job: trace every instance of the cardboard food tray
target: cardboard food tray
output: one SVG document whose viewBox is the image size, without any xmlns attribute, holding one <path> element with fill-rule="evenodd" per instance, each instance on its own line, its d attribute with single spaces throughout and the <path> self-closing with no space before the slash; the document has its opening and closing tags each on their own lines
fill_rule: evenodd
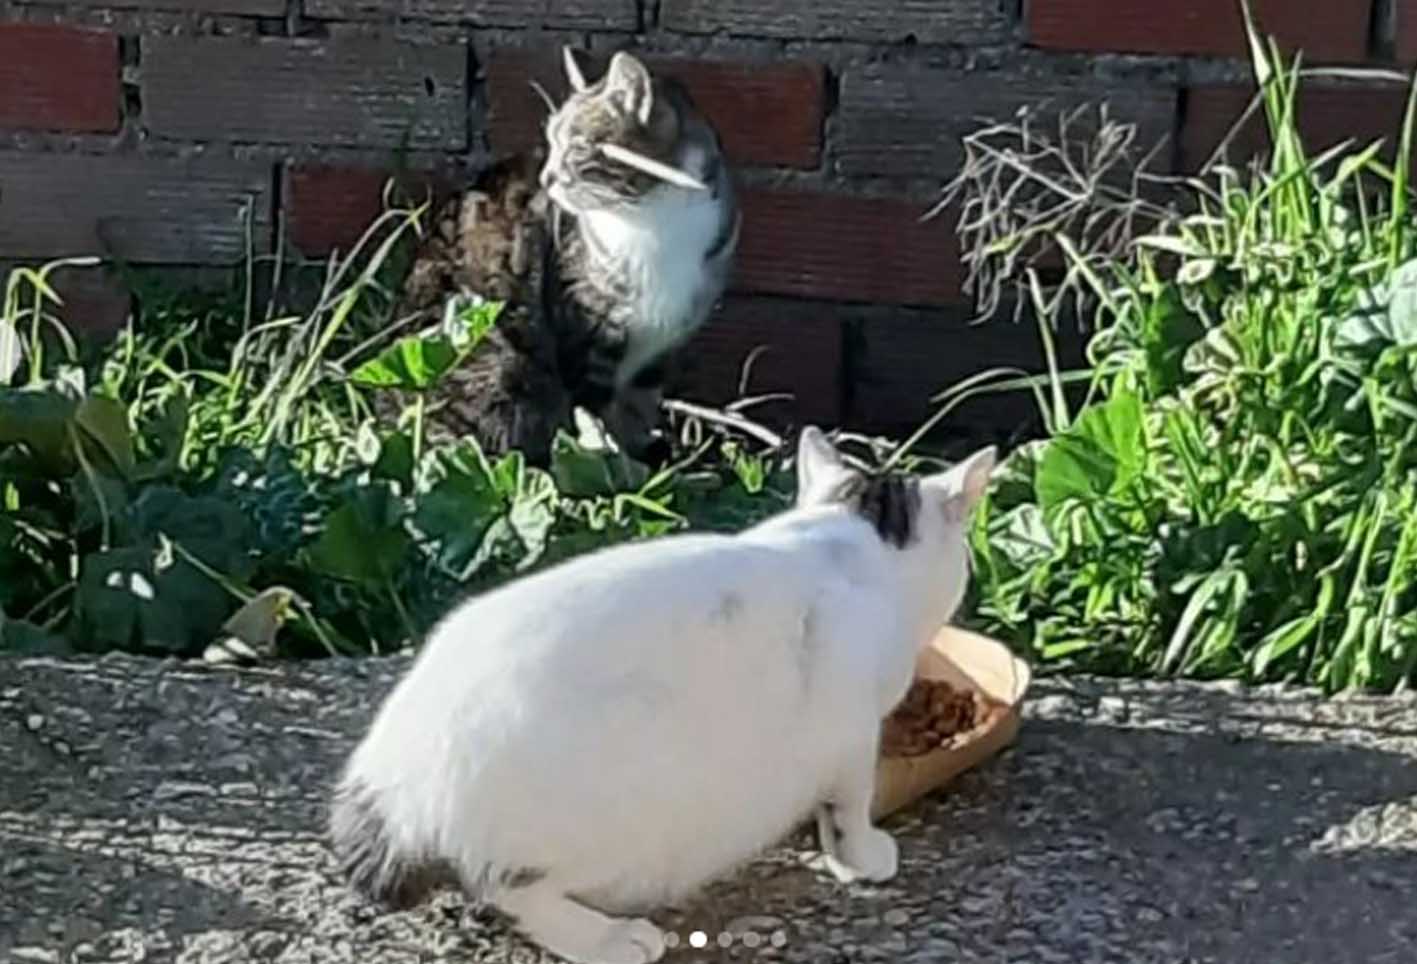
<svg viewBox="0 0 1417 964">
<path fill-rule="evenodd" d="M 877 820 L 913 803 L 1000 752 L 1016 738 L 1021 720 L 1020 705 L 1032 679 L 1029 667 L 998 641 L 956 627 L 946 627 L 922 653 L 917 666 L 917 677 L 943 680 L 955 687 L 976 690 L 994 705 L 982 724 L 945 747 L 923 755 L 908 757 L 883 757 L 878 761 L 873 815 Z"/>
</svg>

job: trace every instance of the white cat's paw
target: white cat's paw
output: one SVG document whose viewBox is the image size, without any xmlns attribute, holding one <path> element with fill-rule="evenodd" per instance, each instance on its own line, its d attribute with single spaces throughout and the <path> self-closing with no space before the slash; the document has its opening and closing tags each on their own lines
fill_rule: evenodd
<svg viewBox="0 0 1417 964">
<path fill-rule="evenodd" d="M 594 964 L 653 964 L 664 956 L 666 949 L 663 933 L 650 921 L 643 919 L 623 919 L 615 922 L 607 932 L 594 957 Z"/>
<path fill-rule="evenodd" d="M 865 831 L 841 840 L 839 846 L 839 856 L 828 857 L 828 867 L 839 882 L 848 883 L 862 879 L 874 882 L 882 882 L 892 879 L 898 871 L 898 844 L 889 834 L 876 828 L 870 828 Z"/>
</svg>

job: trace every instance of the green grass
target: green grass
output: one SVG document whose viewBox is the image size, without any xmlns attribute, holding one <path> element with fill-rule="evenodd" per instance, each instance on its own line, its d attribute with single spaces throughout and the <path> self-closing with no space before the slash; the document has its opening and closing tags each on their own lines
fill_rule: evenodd
<svg viewBox="0 0 1417 964">
<path fill-rule="evenodd" d="M 1030 229 L 990 236 L 998 252 L 1050 240 L 1063 255 L 1062 281 L 1045 285 L 1041 269 L 1025 264 L 1018 286 L 1041 320 L 1055 317 L 1066 293 L 1094 312 L 1089 371 L 1034 378 L 996 372 L 941 397 L 947 405 L 980 390 L 1033 389 L 1050 427 L 1049 437 L 1012 455 L 977 522 L 973 623 L 1030 651 L 1045 664 L 1113 673 L 1304 681 L 1331 690 L 1405 688 L 1417 680 L 1417 277 L 1409 180 L 1413 119 L 1411 102 L 1389 167 L 1379 145 L 1342 145 L 1314 158 L 1306 153 L 1296 126 L 1293 104 L 1303 71 L 1251 31 L 1253 62 L 1274 147 L 1269 164 L 1245 172 L 1218 166 L 1184 185 L 1178 213 L 1146 209 L 1145 233 L 1099 256 L 1086 234 L 1034 217 L 1011 222 Z M 1074 412 L 1063 386 L 1083 387 L 1086 403 Z"/>
<path fill-rule="evenodd" d="M 315 304 L 303 313 L 253 315 L 250 284 L 238 284 L 225 300 L 148 289 L 141 316 L 100 351 L 75 340 L 54 317 L 60 300 L 47 280 L 59 265 L 11 273 L 0 321 L 0 649 L 40 652 L 127 650 L 192 656 L 234 636 L 248 652 L 295 655 L 386 651 L 415 641 L 455 598 L 595 547 L 687 527 L 736 529 L 788 504 L 783 448 L 721 426 L 736 419 L 677 418 L 681 458 L 657 473 L 613 450 L 590 425 L 558 437 L 549 471 L 528 467 L 518 452 L 490 459 L 470 441 L 431 446 L 423 435 L 424 394 L 496 325 L 498 304 L 457 305 L 440 324 L 409 334 L 390 315 L 390 283 L 424 212 L 419 208 L 393 208 L 348 256 L 332 258 Z M 399 388 L 414 399 L 397 425 L 381 423 L 372 414 L 371 392 Z"/>
<path fill-rule="evenodd" d="M 1275 150 L 1266 165 L 1241 171 L 1221 166 L 1176 186 L 1177 205 L 1160 205 L 1131 170 L 1129 132 L 1105 120 L 1073 158 L 1065 120 L 1055 144 L 1020 123 L 993 126 L 968 144 L 961 233 L 984 305 L 1014 304 L 1037 320 L 1048 371 L 983 371 L 939 395 L 939 413 L 906 442 L 848 439 L 864 464 L 913 468 L 915 443 L 966 399 L 998 391 L 1031 391 L 1047 435 L 1009 454 L 976 520 L 969 622 L 1060 670 L 1300 681 L 1328 688 L 1403 689 L 1417 680 L 1417 248 L 1411 201 L 1412 104 L 1392 150 L 1349 144 L 1309 157 L 1295 128 L 1294 101 L 1304 71 L 1252 33 L 1254 65 Z M 750 399 L 720 414 L 682 405 L 673 416 L 678 461 L 658 472 L 622 456 L 590 424 L 558 438 L 550 470 L 529 468 L 517 452 L 491 459 L 469 442 L 430 446 L 423 432 L 423 392 L 476 347 L 497 319 L 498 305 L 461 304 L 428 330 L 410 333 L 390 316 L 391 286 L 425 211 L 395 205 L 348 256 L 331 259 L 312 307 L 296 314 L 254 313 L 250 275 L 220 300 L 148 292 L 140 318 L 102 351 L 77 343 L 55 320 L 50 268 L 10 274 L 0 319 L 0 649 L 53 652 L 117 649 L 192 655 L 234 636 L 238 648 L 279 655 L 381 652 L 413 642 L 456 598 L 595 547 L 690 528 L 736 531 L 790 503 L 788 445 L 744 418 Z M 1054 342 L 1060 317 L 1089 319 L 1088 369 L 1064 372 Z M 396 425 L 372 417 L 371 392 L 397 386 L 414 399 Z"/>
</svg>

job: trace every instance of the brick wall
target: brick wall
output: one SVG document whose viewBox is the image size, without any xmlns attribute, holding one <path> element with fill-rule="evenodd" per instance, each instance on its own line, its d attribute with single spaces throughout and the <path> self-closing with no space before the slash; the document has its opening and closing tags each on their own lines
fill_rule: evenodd
<svg viewBox="0 0 1417 964">
<path fill-rule="evenodd" d="M 872 430 L 904 431 L 928 412 L 928 395 L 989 364 L 1038 364 L 1035 335 L 1005 322 L 970 328 L 950 222 L 918 220 L 960 159 L 959 137 L 980 122 L 1045 99 L 1058 106 L 1105 99 L 1150 140 L 1170 139 L 1166 163 L 1180 171 L 1203 163 L 1248 102 L 1246 51 L 1235 0 L 549 0 L 0 0 L 0 260 L 18 261 L 97 253 L 139 264 L 210 266 L 237 263 L 249 249 L 270 254 L 282 225 L 288 247 L 313 258 L 352 241 L 378 212 L 380 188 L 398 153 L 438 183 L 456 183 L 495 155 L 534 143 L 544 111 L 530 81 L 563 91 L 556 50 L 568 42 L 601 56 L 628 46 L 686 81 L 719 127 L 744 183 L 746 213 L 741 262 L 730 298 L 690 359 L 684 383 L 697 396 L 720 401 L 736 391 L 744 359 L 760 345 L 748 389 L 797 393 L 797 416 Z M 1312 63 L 1406 65 L 1417 59 L 1417 0 L 1254 0 L 1263 26 Z M 1394 132 L 1405 95 L 1399 86 L 1337 81 L 1313 84 L 1303 99 L 1301 121 L 1316 149 L 1350 136 L 1369 138 Z M 105 276 L 72 270 L 61 279 L 73 322 L 109 328 L 125 317 L 128 295 Z M 1027 416 L 1027 401 L 979 403 L 965 417 L 1007 425 Z M 1242 152 L 1264 148 L 1258 127 L 1237 140 Z"/>
</svg>

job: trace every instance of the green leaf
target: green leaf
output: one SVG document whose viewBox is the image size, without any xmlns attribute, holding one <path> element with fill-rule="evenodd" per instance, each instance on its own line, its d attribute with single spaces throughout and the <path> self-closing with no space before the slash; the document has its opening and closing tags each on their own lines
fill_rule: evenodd
<svg viewBox="0 0 1417 964">
<path fill-rule="evenodd" d="M 446 476 L 417 498 L 412 524 L 421 536 L 436 546 L 435 561 L 446 571 L 461 580 L 470 577 L 468 567 L 477 555 L 492 524 L 506 513 L 507 505 L 490 477 L 480 470 L 470 471 L 455 466 L 449 469 Z"/>
<path fill-rule="evenodd" d="M 1400 265 L 1389 280 L 1359 291 L 1354 309 L 1335 326 L 1334 342 L 1337 347 L 1362 349 L 1371 346 L 1395 345 L 1401 347 L 1417 346 L 1417 258 Z"/>
<path fill-rule="evenodd" d="M 1391 295 L 1388 317 L 1388 336 L 1391 342 L 1402 347 L 1417 346 L 1417 258 L 1403 264 L 1394 272 L 1391 283 Z"/>
<path fill-rule="evenodd" d="M 93 441 L 122 476 L 131 478 L 135 465 L 134 447 L 126 409 L 115 400 L 101 396 L 89 396 L 78 405 L 73 416 L 74 422 L 89 439 Z"/>
<path fill-rule="evenodd" d="M 448 311 L 442 323 L 422 332 L 402 338 L 356 369 L 350 376 L 353 383 L 367 387 L 390 388 L 411 391 L 427 391 L 464 360 L 491 331 L 502 309 L 502 303 L 478 301 L 465 305 L 454 299 L 448 302 Z"/>
<path fill-rule="evenodd" d="M 1141 401 L 1134 393 L 1121 393 L 1102 404 L 1089 407 L 1066 432 L 1054 438 L 1047 446 L 1037 468 L 1035 486 L 1041 506 L 1047 512 L 1073 499 L 1091 502 L 1127 488 L 1141 475 L 1147 462 Z"/>
<path fill-rule="evenodd" d="M 402 507 L 386 485 L 372 485 L 358 488 L 328 516 L 322 533 L 306 553 L 308 564 L 327 575 L 375 589 L 385 586 L 405 566 L 405 556 L 411 540 L 402 524 Z"/>
<path fill-rule="evenodd" d="M 68 433 L 78 403 L 54 392 L 7 390 L 0 390 L 0 446 L 11 443 L 24 444 L 44 470 L 66 476 L 75 467 Z"/>
<path fill-rule="evenodd" d="M 423 391 L 433 386 L 459 362 L 459 354 L 449 339 L 440 335 L 432 336 L 420 334 L 406 337 L 394 343 L 373 359 L 359 366 L 350 377 L 354 383 L 365 387 L 390 388 L 413 391 Z"/>
<path fill-rule="evenodd" d="M 386 434 L 381 439 L 377 457 L 371 468 L 371 473 L 374 478 L 397 482 L 407 490 L 412 487 L 415 467 L 414 450 L 412 440 L 407 434 L 395 432 Z"/>
<path fill-rule="evenodd" d="M 1184 380 L 1184 359 L 1188 349 L 1205 335 L 1205 328 L 1185 305 L 1180 293 L 1174 285 L 1166 285 L 1159 295 L 1147 306 L 1143 319 L 1142 340 L 1146 358 L 1148 388 L 1153 395 L 1171 394 Z"/>
<path fill-rule="evenodd" d="M 587 447 L 564 431 L 559 431 L 553 441 L 551 457 L 551 472 L 557 486 L 564 495 L 577 498 L 608 496 L 627 491 L 637 491 L 649 479 L 649 469 L 615 449 L 594 449 Z"/>
<path fill-rule="evenodd" d="M 198 653 L 205 642 L 217 631 L 231 606 L 225 590 L 185 560 L 173 560 L 152 547 L 115 549 L 92 553 L 83 558 L 75 601 L 79 637 L 85 650 L 133 649 L 186 655 Z"/>
<path fill-rule="evenodd" d="M 0 609 L 0 651 L 25 655 L 67 655 L 73 652 L 70 642 L 66 638 L 27 621 L 9 618 Z"/>
</svg>

